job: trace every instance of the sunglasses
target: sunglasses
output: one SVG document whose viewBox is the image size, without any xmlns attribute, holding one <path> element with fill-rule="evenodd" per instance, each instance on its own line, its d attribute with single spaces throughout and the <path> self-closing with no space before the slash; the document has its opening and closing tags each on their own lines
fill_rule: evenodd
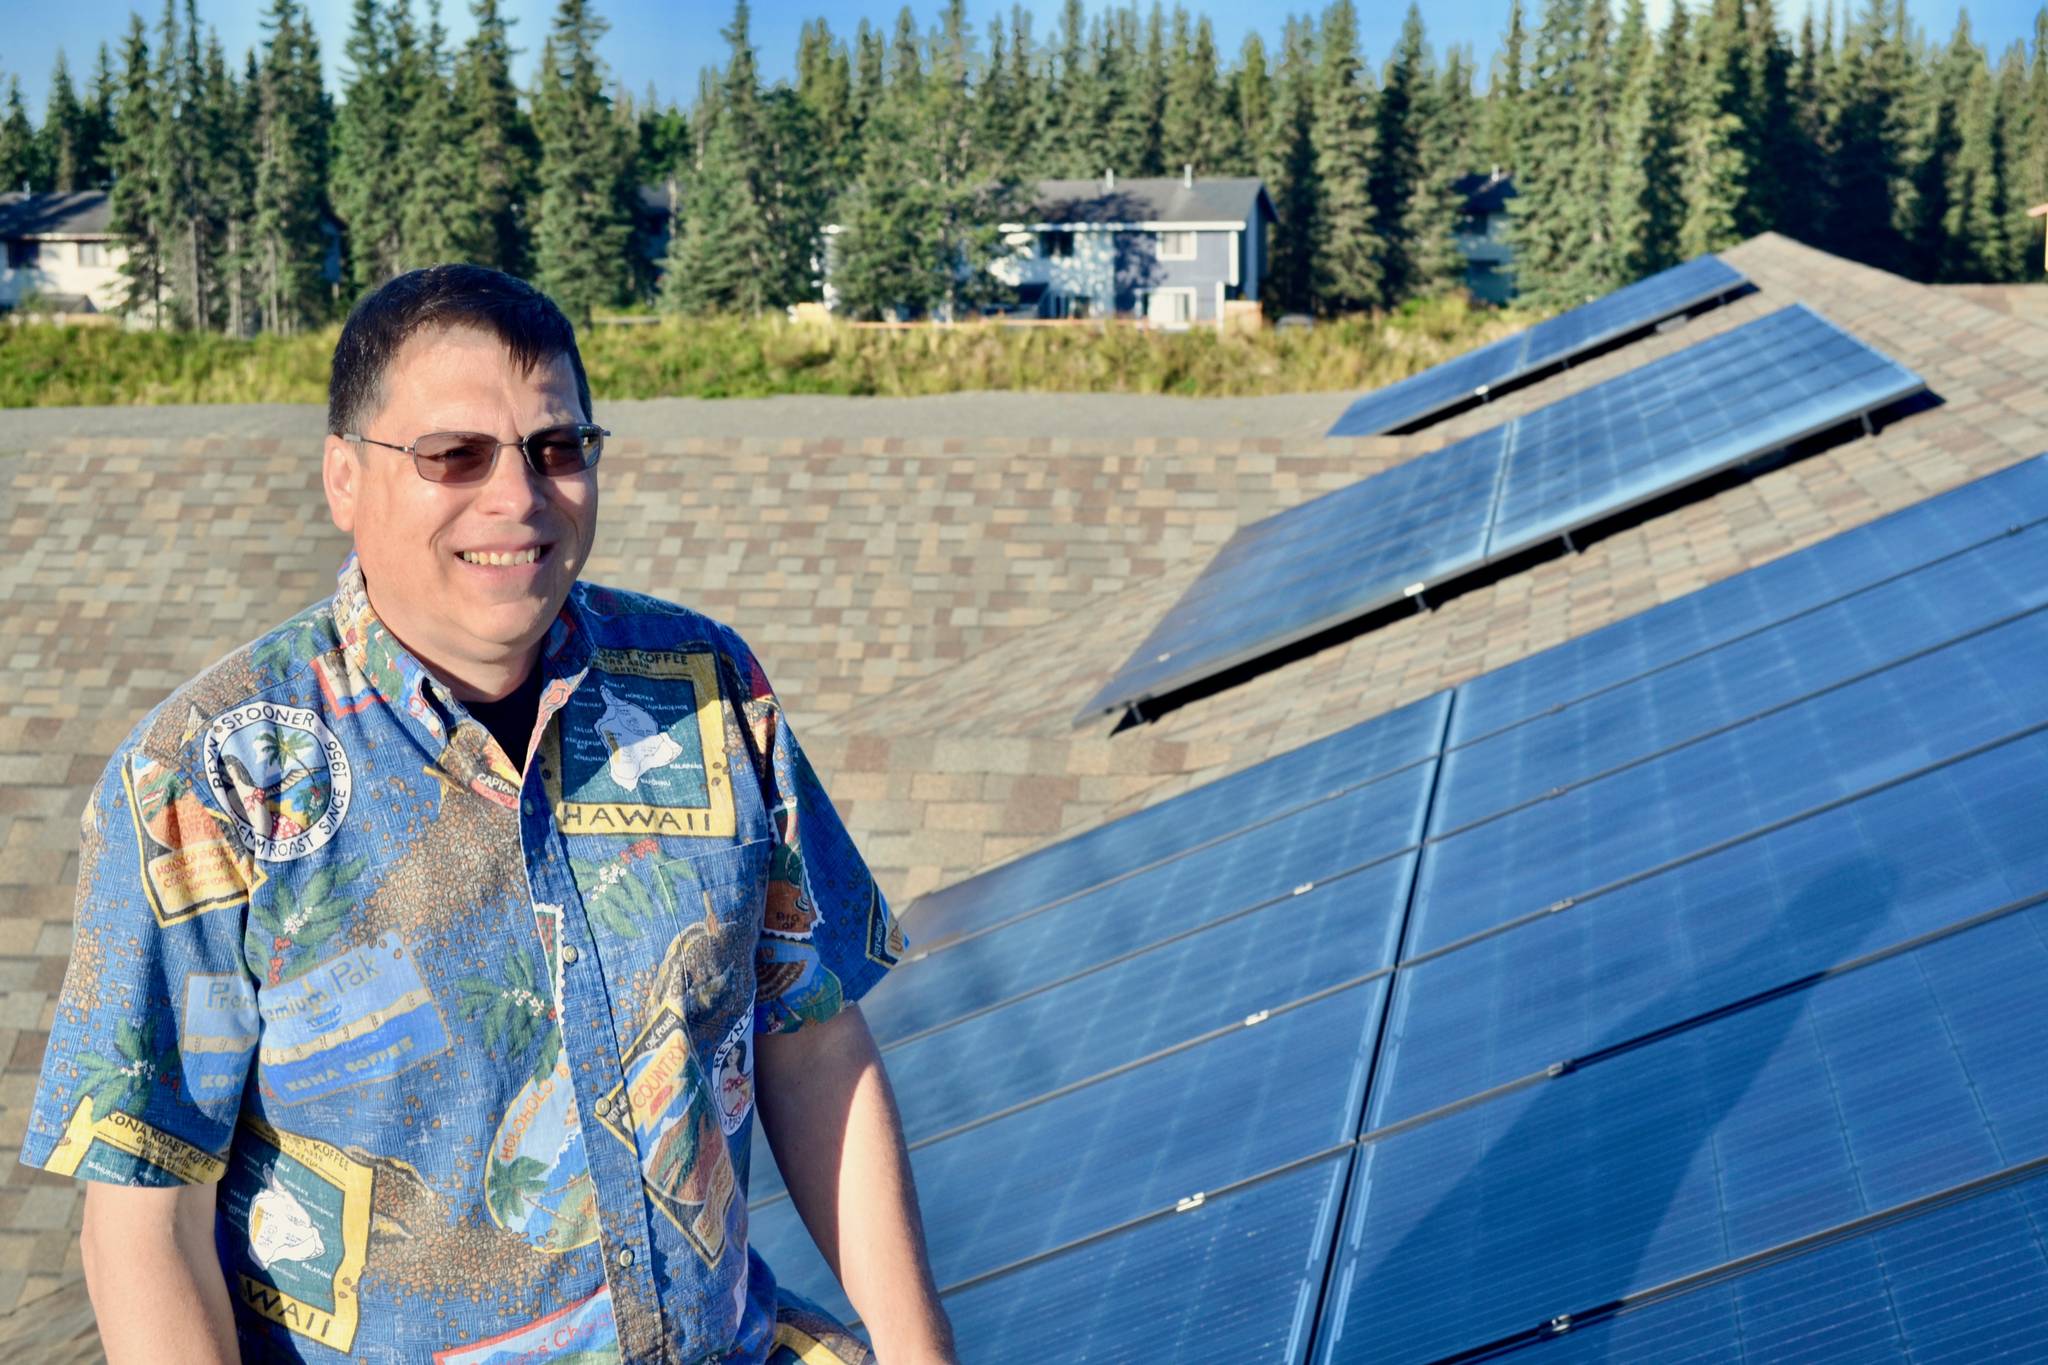
<svg viewBox="0 0 2048 1365">
<path fill-rule="evenodd" d="M 480 481 L 490 476 L 500 449 L 509 445 L 519 447 L 530 470 L 543 477 L 561 478 L 594 468 L 602 453 L 604 438 L 612 433 L 592 423 L 569 423 L 542 428 L 515 442 L 501 442 L 489 434 L 470 432 L 437 432 L 422 436 L 408 446 L 371 439 L 358 433 L 341 433 L 344 440 L 380 446 L 410 455 L 420 476 L 433 483 L 464 483 Z"/>
</svg>

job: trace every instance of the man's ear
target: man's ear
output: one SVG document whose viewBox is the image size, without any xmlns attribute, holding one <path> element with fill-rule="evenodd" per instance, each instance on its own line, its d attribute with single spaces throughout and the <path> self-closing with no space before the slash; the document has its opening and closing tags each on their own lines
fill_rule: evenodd
<svg viewBox="0 0 2048 1365">
<path fill-rule="evenodd" d="M 355 525 L 357 500 L 363 472 L 354 447 L 339 436 L 330 434 L 325 437 L 323 451 L 323 483 L 333 525 L 343 533 L 352 533 Z"/>
</svg>

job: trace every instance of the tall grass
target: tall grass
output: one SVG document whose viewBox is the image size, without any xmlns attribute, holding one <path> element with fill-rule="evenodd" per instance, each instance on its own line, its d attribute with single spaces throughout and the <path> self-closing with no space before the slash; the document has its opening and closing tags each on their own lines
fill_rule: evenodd
<svg viewBox="0 0 2048 1365">
<path fill-rule="evenodd" d="M 1220 335 L 1206 328 L 1171 334 L 1128 326 L 1005 327 L 986 323 L 894 330 L 791 323 L 776 319 L 665 319 L 652 325 L 587 327 L 581 341 L 594 393 L 605 399 L 766 396 L 790 394 L 913 396 L 989 389 L 1215 396 L 1238 396 L 1374 388 L 1535 321 L 1527 311 L 1475 309 L 1460 297 L 1417 302 L 1394 312 L 1327 321 L 1313 327 Z M 29 325 L 0 328 L 0 407 L 190 403 L 322 402 L 336 328 L 292 338 L 227 339 L 223 337 Z"/>
</svg>

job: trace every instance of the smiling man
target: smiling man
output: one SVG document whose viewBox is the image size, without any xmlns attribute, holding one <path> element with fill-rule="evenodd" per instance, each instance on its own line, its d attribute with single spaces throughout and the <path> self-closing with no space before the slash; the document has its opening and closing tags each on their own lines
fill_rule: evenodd
<svg viewBox="0 0 2048 1365">
<path fill-rule="evenodd" d="M 903 951 L 889 910 L 788 728 L 759 664 L 736 633 L 679 605 L 578 582 L 595 538 L 603 440 L 570 324 L 537 290 L 488 269 L 447 265 L 399 277 L 358 304 L 335 352 L 322 474 L 332 519 L 356 544 L 333 596 L 211 667 L 148 715 L 109 763 L 84 817 L 74 946 L 22 1160 L 89 1180 L 83 1241 L 87 1277 L 110 1360 L 500 1361 L 865 1361 L 862 1343 L 777 1282 L 747 1241 L 746 1202 L 757 1113 L 797 1207 L 886 1361 L 949 1361 L 953 1352 L 928 1269 L 894 1101 L 856 1000 Z"/>
</svg>

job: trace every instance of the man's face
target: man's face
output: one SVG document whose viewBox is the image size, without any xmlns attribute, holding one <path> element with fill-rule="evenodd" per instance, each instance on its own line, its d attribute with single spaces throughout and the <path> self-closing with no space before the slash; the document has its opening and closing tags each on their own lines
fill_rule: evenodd
<svg viewBox="0 0 2048 1365">
<path fill-rule="evenodd" d="M 373 607 L 385 625 L 463 699 L 500 696 L 522 681 L 543 638 L 585 563 L 593 543 L 598 502 L 594 470 L 559 479 L 535 475 L 515 447 L 502 448 L 487 479 L 466 483 L 434 483 L 420 476 L 409 453 L 327 437 L 324 453 L 324 481 L 334 525 L 353 536 Z M 384 377 L 384 405 L 361 424 L 360 435 L 402 446 L 435 431 L 481 431 L 509 443 L 547 425 L 585 421 L 569 361 L 561 356 L 523 373 L 501 341 L 479 331 L 453 328 L 416 335 L 392 359 Z M 481 557 L 518 556 L 537 550 L 535 563 L 477 563 Z"/>
</svg>

